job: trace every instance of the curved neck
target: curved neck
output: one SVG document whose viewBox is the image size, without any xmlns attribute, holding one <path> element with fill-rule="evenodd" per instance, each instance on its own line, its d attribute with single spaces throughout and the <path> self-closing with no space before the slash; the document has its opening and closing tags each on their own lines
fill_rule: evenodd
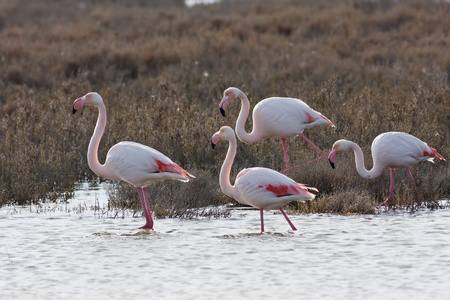
<svg viewBox="0 0 450 300">
<path fill-rule="evenodd" d="M 235 127 L 236 133 L 237 135 L 240 140 L 246 143 L 253 143 L 257 141 L 258 141 L 258 139 L 255 134 L 254 127 L 251 133 L 247 133 L 245 130 L 245 124 L 247 120 L 249 114 L 250 108 L 250 103 L 246 95 L 242 92 L 241 91 L 238 95 L 238 96 L 241 100 L 241 108 L 236 124 L 236 129 Z"/>
<path fill-rule="evenodd" d="M 224 161 L 220 171 L 219 182 L 221 189 L 223 193 L 232 198 L 236 199 L 236 192 L 235 187 L 231 184 L 230 179 L 231 169 L 236 153 L 237 143 L 235 138 L 229 140 L 229 147 Z"/>
<path fill-rule="evenodd" d="M 97 175 L 103 177 L 107 177 L 105 174 L 105 166 L 101 164 L 98 159 L 98 150 L 100 142 L 106 126 L 107 117 L 106 113 L 106 109 L 104 103 L 100 102 L 97 106 L 99 111 L 97 122 L 95 127 L 94 132 L 90 140 L 87 156 L 88 164 L 91 170 Z"/>
<path fill-rule="evenodd" d="M 356 143 L 352 142 L 350 142 L 350 146 L 354 152 L 355 156 L 355 160 L 356 166 L 357 171 L 361 177 L 369 179 L 372 179 L 377 177 L 382 173 L 383 169 L 376 165 L 375 161 L 373 161 L 373 166 L 371 170 L 367 170 L 365 167 L 364 162 L 364 158 L 363 153 L 361 149 Z"/>
</svg>

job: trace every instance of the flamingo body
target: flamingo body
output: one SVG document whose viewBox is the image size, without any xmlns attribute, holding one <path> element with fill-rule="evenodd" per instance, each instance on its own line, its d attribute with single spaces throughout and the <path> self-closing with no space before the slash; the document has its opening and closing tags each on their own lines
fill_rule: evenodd
<svg viewBox="0 0 450 300">
<path fill-rule="evenodd" d="M 333 125 L 329 120 L 320 113 L 310 108 L 306 103 L 299 99 L 282 97 L 270 97 L 259 102 L 254 108 L 252 115 L 254 131 L 259 140 L 272 137 L 285 138 L 289 138 L 294 137 L 306 129 L 319 125 Z M 244 142 L 246 142 L 245 135 L 238 135 L 238 138 Z"/>
<path fill-rule="evenodd" d="M 103 165 L 98 161 L 98 147 L 106 125 L 106 109 L 102 97 L 97 93 L 91 92 L 82 97 L 75 100 L 73 106 L 73 113 L 85 105 L 96 106 L 99 111 L 98 120 L 88 147 L 88 162 L 89 166 L 94 173 L 101 177 L 113 180 L 122 180 L 134 185 L 137 189 L 141 202 L 146 220 L 146 224 L 140 228 L 147 229 L 153 229 L 153 222 L 146 193 L 145 187 L 156 181 L 167 179 L 183 181 L 189 181 L 189 178 L 196 178 L 191 174 L 183 169 L 159 151 L 139 143 L 126 141 L 116 144 L 108 151 L 106 159 Z"/>
<path fill-rule="evenodd" d="M 432 148 L 427 145 L 427 144 L 416 137 L 410 134 L 402 132 L 386 132 L 377 136 L 372 143 L 371 148 L 374 164 L 380 165 L 380 168 L 397 168 L 406 167 L 420 162 L 426 160 L 433 162 L 434 156 L 443 159 L 443 157 Z"/>
<path fill-rule="evenodd" d="M 372 179 L 378 177 L 386 167 L 391 169 L 390 196 L 382 205 L 393 198 L 394 170 L 398 168 L 406 168 L 409 177 L 414 189 L 418 193 L 414 180 L 409 169 L 410 165 L 418 163 L 422 161 L 428 161 L 433 162 L 434 158 L 445 160 L 437 151 L 416 137 L 407 133 L 401 132 L 387 132 L 379 135 L 373 140 L 371 147 L 373 162 L 373 166 L 371 170 L 367 170 L 364 165 L 364 158 L 361 148 L 354 142 L 346 140 L 339 140 L 335 142 L 328 157 L 332 167 L 334 168 L 334 164 L 337 154 L 348 149 L 352 149 L 355 154 L 355 162 L 358 173 L 364 178 Z"/>
<path fill-rule="evenodd" d="M 309 192 L 308 189 L 317 190 L 313 188 L 309 188 L 274 170 L 261 167 L 255 167 L 242 170 L 237 176 L 234 187 L 235 186 L 238 195 L 236 199 L 238 202 L 258 208 L 268 210 L 281 208 L 291 201 L 296 201 L 313 200 L 316 196 Z"/>
<path fill-rule="evenodd" d="M 312 109 L 306 103 L 299 99 L 283 97 L 272 97 L 262 100 L 254 107 L 252 115 L 253 123 L 253 129 L 249 134 L 245 130 L 245 123 L 248 117 L 250 108 L 250 103 L 246 95 L 237 88 L 232 87 L 224 90 L 224 96 L 219 105 L 222 115 L 225 116 L 225 111 L 229 102 L 236 98 L 241 98 L 241 109 L 236 124 L 236 134 L 241 141 L 250 144 L 266 138 L 275 137 L 281 138 L 284 152 L 286 167 L 286 171 L 290 168 L 288 163 L 289 159 L 285 143 L 285 139 L 298 135 L 320 153 L 320 160 L 323 155 L 323 151 L 303 135 L 304 129 L 313 127 L 319 125 L 329 125 L 334 127 L 334 124 L 319 112 Z"/>
<path fill-rule="evenodd" d="M 317 189 L 296 182 L 290 178 L 278 172 L 271 169 L 259 167 L 249 168 L 244 169 L 238 173 L 234 185 L 231 185 L 230 178 L 231 167 L 236 154 L 236 138 L 233 130 L 229 126 L 224 126 L 212 136 L 212 141 L 213 149 L 219 140 L 225 140 L 229 141 L 229 148 L 224 162 L 221 169 L 219 181 L 221 189 L 225 194 L 242 204 L 252 206 L 260 209 L 261 215 L 261 231 L 264 232 L 263 210 L 279 209 L 293 230 L 297 230 L 291 222 L 281 207 L 292 201 L 314 200 L 315 196 L 310 190 L 317 192 Z"/>
<path fill-rule="evenodd" d="M 109 151 L 106 158 L 105 164 L 111 171 L 108 179 L 117 180 L 123 180 L 137 187 L 145 187 L 149 185 L 153 182 L 168 179 L 173 179 L 188 182 L 190 177 L 194 176 L 184 170 L 162 153 L 152 148 L 142 144 L 134 142 L 124 141 L 113 146 Z"/>
</svg>

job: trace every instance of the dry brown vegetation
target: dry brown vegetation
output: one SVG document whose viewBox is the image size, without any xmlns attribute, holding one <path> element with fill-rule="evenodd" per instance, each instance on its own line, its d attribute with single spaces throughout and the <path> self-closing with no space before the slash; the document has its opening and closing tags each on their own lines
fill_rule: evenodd
<svg viewBox="0 0 450 300">
<path fill-rule="evenodd" d="M 237 100 L 230 105 L 225 119 L 219 114 L 218 105 L 225 87 L 236 86 L 247 94 L 253 106 L 261 99 L 274 95 L 300 98 L 334 122 L 336 130 L 325 127 L 309 129 L 304 133 L 327 153 L 336 139 L 347 138 L 360 144 L 366 156 L 366 166 L 371 167 L 370 142 L 380 133 L 392 130 L 409 132 L 436 148 L 445 158 L 450 159 L 450 21 L 450 4 L 446 1 L 328 1 L 324 0 L 226 1 L 211 5 L 186 8 L 181 1 L 86 1 L 0 1 L 0 204 L 22 203 L 71 198 L 75 181 L 95 178 L 87 165 L 86 156 L 87 146 L 95 124 L 97 110 L 86 108 L 73 117 L 71 111 L 73 100 L 90 91 L 97 91 L 103 96 L 108 110 L 108 125 L 100 147 L 99 157 L 102 162 L 109 147 L 122 140 L 132 140 L 157 148 L 199 178 L 186 184 L 175 182 L 157 184 L 148 189 L 152 207 L 158 215 L 193 216 L 187 209 L 229 202 L 219 191 L 218 173 L 226 151 L 227 143 L 220 143 L 214 151 L 210 149 L 210 136 L 223 125 L 234 125 L 240 106 Z M 296 180 L 320 189 L 317 201 L 294 207 L 304 212 L 368 213 L 387 196 L 389 187 L 388 170 L 373 182 L 360 178 L 355 169 L 351 152 L 337 159 L 337 170 L 332 170 L 325 159 L 289 173 Z M 411 168 L 423 198 L 416 199 L 404 170 L 396 172 L 396 204 L 406 205 L 450 197 L 449 162 L 438 161 L 434 164 L 422 163 Z M 239 144 L 233 174 L 245 167 L 264 166 L 280 170 L 284 165 L 280 139 L 270 139 L 251 145 Z M 293 163 L 306 163 L 318 154 L 299 138 L 288 140 L 288 152 Z M 132 206 L 139 200 L 133 188 L 125 184 L 117 184 L 110 190 L 111 204 Z"/>
</svg>

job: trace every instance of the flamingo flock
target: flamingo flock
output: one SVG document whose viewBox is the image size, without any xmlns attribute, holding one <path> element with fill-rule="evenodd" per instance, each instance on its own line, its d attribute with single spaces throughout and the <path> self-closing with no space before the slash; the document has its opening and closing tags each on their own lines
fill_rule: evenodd
<svg viewBox="0 0 450 300">
<path fill-rule="evenodd" d="M 303 101 L 295 98 L 275 97 L 263 99 L 254 107 L 252 115 L 253 127 L 250 133 L 245 132 L 245 125 L 250 109 L 250 103 L 246 95 L 239 88 L 231 87 L 224 91 L 219 107 L 221 113 L 225 118 L 225 112 L 229 102 L 237 98 L 241 98 L 241 109 L 237 119 L 235 131 L 228 126 L 224 126 L 211 137 L 212 149 L 221 140 L 227 141 L 229 145 L 227 153 L 220 171 L 219 184 L 223 193 L 242 204 L 260 209 L 261 232 L 264 232 L 263 210 L 279 210 L 293 231 L 297 230 L 283 209 L 286 204 L 293 201 L 315 200 L 317 189 L 295 181 L 282 173 L 299 166 L 290 166 L 285 140 L 298 135 L 319 153 L 318 161 L 324 157 L 323 151 L 303 134 L 304 129 L 320 125 L 335 126 L 329 119 L 311 108 Z M 98 148 L 106 126 L 107 119 L 106 108 L 102 98 L 98 93 L 91 92 L 73 101 L 73 114 L 84 106 L 93 106 L 98 108 L 98 119 L 88 147 L 87 157 L 90 169 L 98 176 L 112 180 L 128 182 L 136 187 L 142 206 L 146 222 L 140 229 L 153 230 L 153 221 L 145 188 L 153 182 L 167 179 L 187 182 L 195 176 L 185 170 L 159 151 L 139 143 L 127 141 L 116 144 L 109 150 L 104 165 L 98 161 Z M 425 161 L 433 162 L 434 158 L 445 160 L 437 151 L 416 137 L 404 132 L 386 132 L 377 136 L 371 146 L 373 162 L 372 170 L 365 169 L 362 150 L 356 143 L 343 139 L 335 142 L 328 156 L 328 160 L 334 170 L 337 154 L 350 149 L 354 150 L 357 173 L 364 178 L 372 179 L 378 177 L 386 168 L 390 168 L 390 195 L 380 206 L 393 199 L 394 181 L 394 170 L 405 167 L 415 192 L 419 194 L 410 170 L 410 165 Z M 286 168 L 280 172 L 264 167 L 245 168 L 238 173 L 233 186 L 230 181 L 231 169 L 237 150 L 236 135 L 243 143 L 252 144 L 266 138 L 276 137 L 281 138 Z"/>
</svg>

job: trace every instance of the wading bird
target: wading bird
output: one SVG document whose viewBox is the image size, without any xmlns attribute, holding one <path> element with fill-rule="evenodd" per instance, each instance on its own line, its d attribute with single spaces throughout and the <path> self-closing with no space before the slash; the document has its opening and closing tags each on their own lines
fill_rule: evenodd
<svg viewBox="0 0 450 300">
<path fill-rule="evenodd" d="M 189 177 L 196 178 L 191 174 L 183 169 L 167 157 L 158 151 L 147 146 L 134 142 L 124 141 L 115 145 L 108 151 L 106 159 L 103 165 L 98 161 L 98 149 L 101 138 L 104 132 L 107 120 L 106 109 L 102 98 L 98 93 L 92 92 L 82 97 L 75 100 L 73 104 L 73 114 L 85 105 L 94 106 L 98 108 L 99 112 L 97 123 L 95 127 L 94 132 L 89 144 L 87 156 L 89 168 L 98 176 L 113 180 L 122 180 L 134 185 L 137 189 L 146 220 L 145 225 L 140 229 L 153 229 L 153 221 L 149 206 L 145 188 L 153 182 L 168 179 L 177 180 L 186 182 L 189 181 Z"/>
<path fill-rule="evenodd" d="M 425 160 L 432 162 L 434 158 L 445 160 L 437 151 L 419 139 L 407 133 L 401 132 L 388 132 L 378 135 L 373 141 L 371 147 L 373 162 L 373 166 L 371 170 L 367 170 L 364 165 L 364 158 L 361 148 L 355 143 L 351 141 L 343 139 L 335 142 L 328 158 L 333 169 L 335 160 L 337 154 L 351 148 L 355 155 L 355 160 L 357 172 L 364 178 L 372 179 L 378 177 L 385 168 L 390 168 L 390 197 L 379 206 L 382 206 L 393 199 L 394 183 L 394 172 L 396 168 L 406 168 L 411 183 L 417 195 L 419 194 L 410 170 L 409 166 Z"/>
<path fill-rule="evenodd" d="M 316 196 L 308 190 L 317 191 L 317 189 L 296 182 L 290 178 L 278 172 L 271 169 L 259 167 L 249 168 L 244 169 L 238 173 L 234 186 L 230 182 L 230 175 L 231 169 L 236 153 L 237 144 L 234 130 L 227 126 L 224 126 L 212 136 L 212 146 L 213 150 L 219 140 L 225 140 L 229 142 L 229 146 L 228 151 L 220 172 L 219 184 L 223 193 L 232 198 L 245 205 L 249 205 L 260 209 L 261 232 L 264 232 L 263 210 L 279 209 L 293 230 L 297 230 L 282 208 L 285 205 L 289 202 L 294 201 L 313 200 Z"/>
<path fill-rule="evenodd" d="M 323 151 L 318 147 L 303 134 L 304 129 L 313 127 L 319 125 L 329 125 L 334 127 L 333 123 L 320 113 L 310 108 L 306 103 L 299 99 L 282 97 L 272 97 L 261 100 L 254 108 L 252 116 L 253 120 L 253 127 L 252 132 L 248 133 L 245 130 L 245 123 L 248 117 L 250 108 L 250 103 L 246 95 L 240 90 L 234 87 L 230 87 L 224 91 L 224 96 L 219 105 L 221 114 L 225 117 L 225 111 L 229 102 L 236 98 L 241 98 L 241 109 L 236 124 L 236 134 L 241 141 L 248 144 L 254 143 L 262 139 L 273 137 L 277 137 L 281 138 L 284 153 L 286 168 L 283 173 L 294 167 L 289 167 L 289 158 L 287 152 L 286 143 L 285 139 L 298 135 L 320 153 L 319 161 L 323 156 Z"/>
</svg>

